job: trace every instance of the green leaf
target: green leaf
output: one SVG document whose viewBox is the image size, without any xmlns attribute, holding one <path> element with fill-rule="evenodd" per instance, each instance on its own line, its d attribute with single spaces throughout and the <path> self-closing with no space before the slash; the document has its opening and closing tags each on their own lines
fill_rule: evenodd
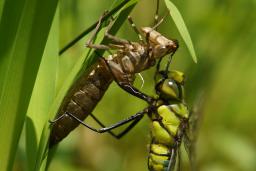
<svg viewBox="0 0 256 171">
<path fill-rule="evenodd" d="M 166 5 L 177 27 L 179 32 L 180 32 L 181 36 L 183 39 L 191 55 L 194 62 L 197 63 L 197 58 L 192 41 L 190 35 L 183 19 L 179 11 L 175 5 L 169 0 L 165 0 Z"/>
<path fill-rule="evenodd" d="M 40 66 L 36 80 L 32 95 L 27 113 L 26 124 L 26 142 L 27 164 L 28 170 L 34 170 L 36 166 L 37 160 L 37 156 L 39 156 L 41 150 L 39 149 L 40 139 L 43 137 L 42 130 L 44 130 L 45 125 L 48 124 L 49 114 L 48 116 L 50 107 L 54 100 L 56 92 L 56 84 L 58 65 L 58 60 L 59 58 L 58 53 L 59 33 L 58 35 L 59 27 L 58 23 L 59 19 L 58 11 L 55 16 L 46 45 L 42 60 Z"/>
<path fill-rule="evenodd" d="M 0 170 L 12 170 L 18 143 L 25 118 L 29 102 L 40 63 L 50 28 L 57 4 L 57 0 L 48 0 L 44 1 L 30 0 L 6 0 L 3 4 L 0 28 L 0 35 L 1 39 L 0 44 L 0 109 L 0 135 L 1 139 L 0 144 Z"/>
</svg>

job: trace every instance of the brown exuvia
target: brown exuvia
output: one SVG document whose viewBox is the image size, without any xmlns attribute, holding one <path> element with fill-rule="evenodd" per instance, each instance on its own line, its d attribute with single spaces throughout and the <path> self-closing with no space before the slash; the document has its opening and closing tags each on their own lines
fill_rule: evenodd
<svg viewBox="0 0 256 171">
<path fill-rule="evenodd" d="M 113 80 L 123 89 L 131 94 L 149 102 L 152 100 L 147 96 L 139 91 L 132 85 L 135 77 L 135 74 L 145 70 L 155 65 L 157 59 L 160 59 L 169 54 L 173 54 L 178 48 L 178 41 L 168 39 L 155 30 L 156 28 L 161 22 L 156 23 L 153 28 L 148 27 L 144 27 L 139 31 L 132 21 L 131 17 L 127 17 L 135 32 L 139 35 L 140 42 L 133 42 L 116 37 L 108 33 L 108 31 L 112 24 L 108 28 L 105 34 L 106 37 L 112 41 L 112 43 L 107 45 L 95 45 L 91 43 L 96 33 L 96 31 L 92 38 L 88 43 L 87 47 L 96 49 L 115 50 L 117 51 L 113 54 L 109 55 L 107 59 L 100 57 L 98 60 L 93 66 L 91 66 L 89 74 L 81 75 L 68 92 L 62 103 L 57 115 L 55 121 L 52 121 L 52 128 L 50 138 L 50 146 L 55 145 L 68 135 L 69 133 L 79 125 L 78 121 L 66 114 L 69 113 L 81 120 L 84 120 L 87 116 L 91 114 L 96 105 L 100 101 L 108 87 Z M 101 19 L 100 19 L 96 30 L 100 28 Z M 145 40 L 141 38 L 145 36 Z"/>
</svg>

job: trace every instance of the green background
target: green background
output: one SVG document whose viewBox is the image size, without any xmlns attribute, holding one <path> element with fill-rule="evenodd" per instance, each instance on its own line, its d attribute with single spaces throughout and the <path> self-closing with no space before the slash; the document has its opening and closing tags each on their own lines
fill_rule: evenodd
<svg viewBox="0 0 256 171">
<path fill-rule="evenodd" d="M 255 20 L 256 0 L 228 0 L 224 1 L 214 0 L 195 0 L 193 1 L 174 1 L 181 13 L 189 30 L 198 58 L 198 64 L 194 63 L 171 18 L 168 16 L 158 30 L 166 37 L 178 39 L 180 43 L 180 47 L 174 57 L 171 67 L 184 72 L 186 76 L 186 98 L 191 109 L 195 109 L 199 115 L 196 147 L 196 163 L 198 170 L 207 171 L 256 171 L 256 136 L 255 131 L 256 117 L 255 113 L 256 109 L 256 81 L 255 77 L 256 71 L 256 25 Z M 147 145 L 150 141 L 149 132 L 149 120 L 146 116 L 132 131 L 120 140 L 116 140 L 107 134 L 99 135 L 81 126 L 74 131 L 60 145 L 49 169 L 66 171 L 75 170 L 98 171 L 125 171 L 132 170 L 136 171 L 147 170 Z M 98 19 L 102 12 L 108 8 L 112 2 L 105 0 L 86 1 L 82 0 L 72 1 L 60 1 L 60 11 L 59 34 L 60 39 L 59 46 L 62 47 Z M 93 113 L 103 122 L 108 125 L 133 114 L 145 107 L 146 103 L 124 92 L 115 83 L 114 82 Z M 156 5 L 155 0 L 141 0 L 131 14 L 137 26 L 152 26 Z M 89 39 L 86 37 L 60 57 L 61 66 L 59 70 L 60 78 L 69 72 L 77 58 L 85 51 L 84 43 Z M 142 73 L 145 83 L 141 90 L 151 95 L 154 95 L 154 84 L 153 80 L 154 68 Z M 25 154 L 24 145 L 21 141 L 16 159 L 14 170 L 25 170 Z M 137 36 L 126 21 L 117 35 L 126 39 L 137 41 Z M 167 11 L 164 2 L 160 0 L 160 16 L 164 16 Z M 183 161 L 184 170 L 189 170 L 187 158 L 184 152 Z M 89 118 L 85 121 L 97 127 L 97 125 Z M 140 88 L 141 80 L 137 79 L 135 85 Z M 59 80 L 59 85 L 64 80 Z"/>
</svg>

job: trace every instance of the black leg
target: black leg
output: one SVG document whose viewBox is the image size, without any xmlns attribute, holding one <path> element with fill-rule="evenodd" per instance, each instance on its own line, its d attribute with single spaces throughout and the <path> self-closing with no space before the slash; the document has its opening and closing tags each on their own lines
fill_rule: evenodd
<svg viewBox="0 0 256 171">
<path fill-rule="evenodd" d="M 72 114 L 67 112 L 63 115 L 67 115 L 74 119 L 81 124 L 86 127 L 95 132 L 100 133 L 104 133 L 109 131 L 113 129 L 121 126 L 132 121 L 142 117 L 146 112 L 147 107 L 146 109 L 131 116 L 112 125 L 110 125 L 110 126 L 99 129 L 94 128 L 91 126 L 85 123 L 81 120 Z"/>
<path fill-rule="evenodd" d="M 165 73 L 168 74 L 169 70 L 169 67 L 171 63 L 173 55 L 174 55 L 175 51 L 170 55 L 170 57 L 168 59 L 168 61 L 165 69 Z"/>
<path fill-rule="evenodd" d="M 158 62 L 156 68 L 156 72 L 159 72 L 160 70 L 161 62 L 163 58 L 164 57 L 161 57 Z"/>
<path fill-rule="evenodd" d="M 143 116 L 139 117 L 130 124 L 127 128 L 117 135 L 118 140 L 119 139 L 123 137 L 125 135 L 136 125 L 137 125 L 138 122 L 142 119 L 144 115 L 141 115 Z"/>
<path fill-rule="evenodd" d="M 110 130 L 110 131 L 107 132 L 110 134 L 115 138 L 119 139 L 123 137 L 127 133 L 142 119 L 144 115 L 140 116 L 142 117 L 139 117 L 133 121 L 130 125 L 121 132 L 117 134 L 116 134 Z M 106 127 L 103 123 L 92 114 L 89 115 L 102 127 Z"/>
<path fill-rule="evenodd" d="M 92 114 L 89 115 L 102 127 L 106 127 L 103 123 Z M 117 136 L 114 132 L 110 131 L 108 131 L 109 134 L 116 138 Z"/>
<path fill-rule="evenodd" d="M 156 68 L 156 69 L 154 76 L 154 80 L 156 84 L 158 80 L 157 81 L 157 76 L 160 72 L 160 70 L 161 62 L 163 58 L 161 57 L 158 61 Z"/>
<path fill-rule="evenodd" d="M 145 101 L 150 104 L 152 104 L 154 100 L 153 98 L 149 96 L 144 93 L 143 93 L 135 87 L 132 85 L 128 83 L 124 82 L 120 82 L 116 81 L 119 86 L 124 90 L 129 93 Z"/>
</svg>

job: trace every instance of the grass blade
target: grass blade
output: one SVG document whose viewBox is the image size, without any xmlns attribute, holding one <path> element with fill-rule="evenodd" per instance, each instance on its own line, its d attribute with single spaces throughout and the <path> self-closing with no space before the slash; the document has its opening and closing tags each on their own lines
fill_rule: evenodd
<svg viewBox="0 0 256 171">
<path fill-rule="evenodd" d="M 57 11 L 55 16 L 47 42 L 37 77 L 28 109 L 26 121 L 26 142 L 27 162 L 28 170 L 32 171 L 35 169 L 37 161 L 36 160 L 38 155 L 38 151 L 40 151 L 39 146 L 40 140 L 42 136 L 42 131 L 48 122 L 49 117 L 48 115 L 50 107 L 55 97 L 56 91 L 56 84 L 58 65 L 58 48 L 59 36 L 58 31 L 59 27 L 58 22 L 59 16 Z"/>
<path fill-rule="evenodd" d="M 194 62 L 197 63 L 197 58 L 192 41 L 190 35 L 183 19 L 179 11 L 175 5 L 169 0 L 165 0 L 165 3 L 174 21 L 177 27 L 179 32 L 180 32 L 181 36 L 183 39 L 191 55 Z"/>
<path fill-rule="evenodd" d="M 22 0 L 18 1 L 14 0 L 6 0 L 3 4 L 0 28 L 0 35 L 1 39 L 0 46 L 0 71 L 1 75 L 0 90 L 0 137 L 2 137 L 0 144 L 1 147 L 0 152 L 0 170 L 12 170 L 13 165 L 18 143 L 25 118 L 28 105 L 43 52 L 57 3 L 57 1 L 48 0 L 44 1 L 30 0 Z"/>
</svg>

